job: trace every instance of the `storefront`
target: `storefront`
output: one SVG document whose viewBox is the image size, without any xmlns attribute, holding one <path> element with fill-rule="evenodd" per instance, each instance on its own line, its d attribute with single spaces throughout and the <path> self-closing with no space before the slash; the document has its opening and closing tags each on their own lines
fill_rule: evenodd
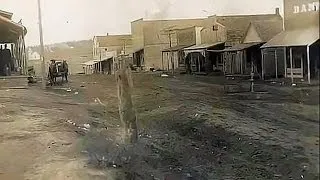
<svg viewBox="0 0 320 180">
<path fill-rule="evenodd" d="M 319 76 L 319 2 L 314 0 L 284 0 L 284 22 L 285 30 L 277 35 L 261 47 L 262 51 L 262 59 L 264 67 L 262 70 L 262 75 L 265 79 L 273 68 L 276 72 L 285 71 L 284 77 L 291 78 L 292 82 L 296 79 L 304 79 L 308 80 L 308 83 L 311 83 L 311 78 L 315 78 Z M 284 66 L 280 67 L 277 66 L 277 61 L 279 55 L 283 57 L 284 62 Z M 274 52 L 275 56 L 271 57 L 266 57 L 270 52 Z M 277 74 L 275 78 L 279 78 Z M 269 63 L 271 61 L 275 63 Z"/>
<path fill-rule="evenodd" d="M 0 50 L 1 55 L 0 66 L 0 75 L 10 75 L 12 71 L 16 71 L 21 69 L 21 73 L 27 74 L 26 54 L 24 38 L 27 32 L 26 28 L 20 23 L 16 23 L 11 20 L 12 13 L 6 12 L 0 10 L 0 38 L 1 52 Z"/>
</svg>

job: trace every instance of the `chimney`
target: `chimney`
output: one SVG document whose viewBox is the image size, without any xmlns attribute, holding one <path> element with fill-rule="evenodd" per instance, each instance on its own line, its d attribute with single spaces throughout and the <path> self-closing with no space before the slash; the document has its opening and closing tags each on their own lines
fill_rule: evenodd
<svg viewBox="0 0 320 180">
<path fill-rule="evenodd" d="M 278 15 L 280 15 L 280 8 L 276 8 L 275 10 L 275 14 Z"/>
</svg>

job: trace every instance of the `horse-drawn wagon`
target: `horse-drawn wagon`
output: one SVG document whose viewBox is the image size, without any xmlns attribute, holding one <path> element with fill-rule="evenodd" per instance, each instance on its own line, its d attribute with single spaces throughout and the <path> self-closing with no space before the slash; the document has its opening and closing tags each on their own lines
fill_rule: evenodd
<svg viewBox="0 0 320 180">
<path fill-rule="evenodd" d="M 51 62 L 49 66 L 48 77 L 50 84 L 52 85 L 56 84 L 57 80 L 57 77 L 61 77 L 62 84 L 64 81 L 64 77 L 67 83 L 68 81 L 68 65 L 66 61 L 64 60 L 51 60 Z"/>
</svg>

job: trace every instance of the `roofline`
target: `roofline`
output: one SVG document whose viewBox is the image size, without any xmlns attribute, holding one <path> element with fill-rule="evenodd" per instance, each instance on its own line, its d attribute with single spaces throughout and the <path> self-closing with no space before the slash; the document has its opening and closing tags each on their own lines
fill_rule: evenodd
<svg viewBox="0 0 320 180">
<path fill-rule="evenodd" d="M 0 9 L 0 14 L 4 14 L 10 16 L 10 19 L 13 15 L 13 13 L 7 11 L 1 10 Z"/>
<path fill-rule="evenodd" d="M 133 21 L 130 22 L 133 23 L 139 21 L 143 21 L 144 19 L 145 18 L 141 18 L 137 19 Z"/>
<path fill-rule="evenodd" d="M 132 36 L 132 34 L 116 34 L 114 35 L 107 35 L 103 36 L 103 35 L 94 36 L 94 38 L 103 37 L 108 37 L 112 36 L 110 37 L 121 36 Z"/>
<path fill-rule="evenodd" d="M 236 15 L 238 14 L 228 15 L 218 15 L 215 17 L 219 17 L 221 18 L 226 17 L 224 18 L 231 17 L 241 17 L 256 16 L 276 16 L 283 17 L 279 14 L 275 14 L 275 13 L 273 14 L 250 14 L 252 15 L 248 14 L 242 14 Z"/>
<path fill-rule="evenodd" d="M 142 18 L 137 20 L 133 21 L 132 22 L 132 23 L 137 21 L 140 20 L 142 20 L 144 22 L 151 22 L 166 21 L 172 21 L 187 20 L 203 20 L 208 18 L 189 18 L 191 19 L 183 18 L 169 19 L 160 19 L 150 20 L 146 20 Z"/>
</svg>

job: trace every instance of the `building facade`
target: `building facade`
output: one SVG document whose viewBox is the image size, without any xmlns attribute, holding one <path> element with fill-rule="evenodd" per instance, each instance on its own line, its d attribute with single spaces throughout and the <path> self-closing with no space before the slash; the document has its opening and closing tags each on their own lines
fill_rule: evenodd
<svg viewBox="0 0 320 180">
<path fill-rule="evenodd" d="M 163 52 L 170 52 L 170 48 L 172 48 L 176 51 L 173 59 L 176 58 L 175 63 L 179 59 L 178 57 L 177 46 L 186 46 L 191 43 L 182 41 L 192 41 L 194 45 L 206 44 L 208 45 L 217 42 L 225 42 L 226 47 L 242 43 L 251 22 L 275 21 L 280 22 L 282 28 L 282 18 L 279 13 L 279 9 L 278 8 L 274 14 L 250 15 L 222 16 L 210 16 L 206 18 L 192 19 L 159 20 L 147 20 L 141 19 L 131 22 L 132 43 L 133 51 L 133 60 L 136 66 L 143 66 L 147 71 L 151 68 L 156 69 L 169 69 L 170 65 L 166 64 L 164 65 L 165 60 L 162 60 Z M 197 27 L 202 30 L 188 33 L 184 30 L 192 27 Z M 218 30 L 213 31 L 214 27 L 218 27 Z M 171 59 L 171 57 L 166 57 L 163 59 Z M 177 32 L 181 33 L 179 38 Z M 182 38 L 187 37 L 189 38 Z M 194 39 L 187 39 L 192 38 Z"/>
</svg>

